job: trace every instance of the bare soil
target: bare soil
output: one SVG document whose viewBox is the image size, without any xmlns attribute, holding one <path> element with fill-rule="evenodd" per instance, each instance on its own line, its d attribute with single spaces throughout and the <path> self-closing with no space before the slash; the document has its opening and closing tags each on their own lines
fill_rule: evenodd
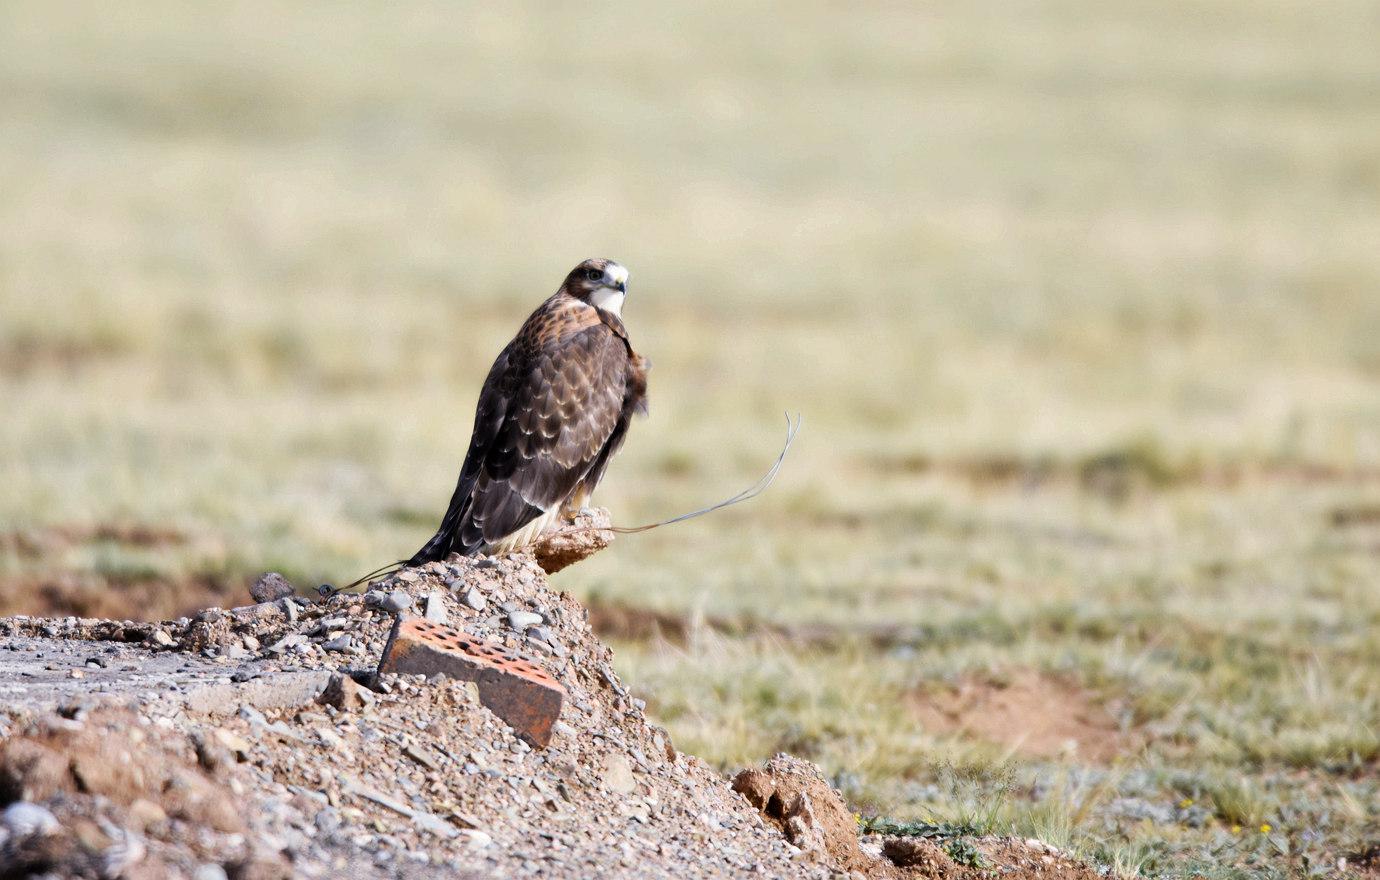
<svg viewBox="0 0 1380 880">
<path fill-rule="evenodd" d="M 1003 680 L 968 679 L 949 689 L 917 691 L 910 698 L 915 719 L 929 732 L 970 735 L 1027 756 L 1049 759 L 1077 757 L 1081 762 L 1104 764 L 1135 753 L 1142 741 L 1136 732 L 1124 729 L 1112 707 L 1099 700 L 1094 693 L 1067 681 L 1030 670 L 1018 670 Z"/>
</svg>

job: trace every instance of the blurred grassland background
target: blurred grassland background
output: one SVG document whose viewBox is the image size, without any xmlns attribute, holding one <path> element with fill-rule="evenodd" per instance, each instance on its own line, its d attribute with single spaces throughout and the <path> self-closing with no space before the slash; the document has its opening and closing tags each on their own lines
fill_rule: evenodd
<svg viewBox="0 0 1380 880">
<path fill-rule="evenodd" d="M 521 320 L 585 256 L 613 256 L 633 271 L 626 316 L 636 345 L 653 360 L 652 405 L 596 499 L 626 525 L 679 512 L 737 491 L 769 463 L 792 410 L 806 425 L 778 484 L 752 505 L 637 537 L 555 578 L 594 607 L 628 677 L 683 748 L 729 768 L 786 748 L 819 762 L 860 810 L 1037 835 L 1126 874 L 1305 875 L 1380 841 L 1380 155 L 1380 9 L 1368 2 L 1068 3 L 613 5 L 6 3 L 0 16 L 0 612 L 173 616 L 204 603 L 234 604 L 257 572 L 278 568 L 303 587 L 345 579 L 414 550 L 430 533 L 453 487 L 483 373 Z"/>
</svg>

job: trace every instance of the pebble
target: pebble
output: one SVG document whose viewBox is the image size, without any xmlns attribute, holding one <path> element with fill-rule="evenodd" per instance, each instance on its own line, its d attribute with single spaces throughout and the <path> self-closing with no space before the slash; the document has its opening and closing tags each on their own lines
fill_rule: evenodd
<svg viewBox="0 0 1380 880">
<path fill-rule="evenodd" d="M 291 584 L 278 572 L 269 572 L 262 575 L 249 589 L 251 598 L 258 603 L 272 602 L 292 595 L 295 591 Z"/>
<path fill-rule="evenodd" d="M 17 801 L 8 806 L 0 816 L 0 824 L 17 840 L 37 834 L 47 834 L 58 830 L 59 824 L 54 815 L 44 807 L 25 801 Z"/>
<path fill-rule="evenodd" d="M 602 784 L 606 789 L 619 794 L 629 794 L 635 789 L 636 784 L 631 765 L 627 758 L 623 754 L 613 753 L 605 760 Z"/>
<path fill-rule="evenodd" d="M 338 674 L 332 676 L 320 697 L 321 702 L 342 711 L 356 711 L 372 705 L 375 701 L 374 694 L 367 689 L 360 686 L 348 675 Z"/>
<path fill-rule="evenodd" d="M 151 637 L 152 641 L 157 645 L 163 647 L 171 647 L 175 642 L 171 635 L 166 631 L 160 628 L 153 630 Z"/>
<path fill-rule="evenodd" d="M 220 865 L 214 864 L 205 864 L 198 867 L 194 872 L 192 876 L 192 880 L 228 880 L 228 876 L 226 872 Z"/>
<path fill-rule="evenodd" d="M 425 607 L 424 616 L 426 620 L 439 625 L 446 625 L 448 621 L 448 616 L 444 601 L 444 594 L 434 590 L 425 597 Z"/>
<path fill-rule="evenodd" d="M 263 727 L 267 726 L 267 719 L 261 711 L 250 705 L 242 705 L 238 711 L 238 715 L 255 727 Z"/>
<path fill-rule="evenodd" d="M 279 606 L 287 618 L 289 623 L 295 623 L 298 618 L 298 609 L 296 604 L 291 598 L 284 598 L 279 601 Z"/>
<path fill-rule="evenodd" d="M 285 636 L 276 642 L 267 649 L 269 653 L 282 653 L 296 647 L 306 643 L 306 637 L 298 633 L 292 633 Z"/>
<path fill-rule="evenodd" d="M 352 635 L 346 634 L 337 637 L 325 642 L 322 646 L 323 649 L 330 652 L 344 652 L 353 647 L 354 641 Z"/>
<path fill-rule="evenodd" d="M 487 600 L 483 594 L 475 587 L 471 587 L 465 593 L 463 600 L 466 606 L 476 611 L 483 611 L 487 605 Z"/>
<path fill-rule="evenodd" d="M 540 615 L 532 612 L 518 611 L 513 611 L 508 614 L 508 620 L 509 626 L 518 631 L 522 631 L 528 628 L 542 623 L 542 619 Z"/>
<path fill-rule="evenodd" d="M 318 812 L 314 818 L 313 822 L 318 831 L 328 834 L 337 830 L 341 827 L 342 821 L 339 813 L 333 807 L 325 807 Z"/>
<path fill-rule="evenodd" d="M 412 606 L 413 600 L 411 595 L 404 591 L 400 590 L 395 590 L 385 596 L 379 606 L 388 613 L 398 614 L 406 610 Z"/>
</svg>

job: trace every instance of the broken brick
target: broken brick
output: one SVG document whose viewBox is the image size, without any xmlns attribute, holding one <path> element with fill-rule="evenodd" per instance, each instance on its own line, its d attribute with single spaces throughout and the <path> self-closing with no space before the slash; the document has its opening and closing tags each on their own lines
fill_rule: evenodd
<svg viewBox="0 0 1380 880">
<path fill-rule="evenodd" d="M 499 643 L 475 637 L 450 627 L 422 619 L 400 617 L 395 623 L 378 668 L 379 672 L 432 675 L 439 674 L 462 680 L 475 682 L 481 703 L 510 726 L 529 743 L 539 748 L 548 746 L 565 697 L 565 689 L 535 663 L 508 650 Z"/>
</svg>

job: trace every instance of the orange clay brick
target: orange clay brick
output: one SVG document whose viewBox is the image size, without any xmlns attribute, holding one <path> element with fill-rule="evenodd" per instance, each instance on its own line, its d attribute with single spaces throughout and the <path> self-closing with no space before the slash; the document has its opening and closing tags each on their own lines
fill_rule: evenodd
<svg viewBox="0 0 1380 880">
<path fill-rule="evenodd" d="M 549 744 L 554 723 L 558 719 L 565 695 L 564 688 L 534 663 L 506 649 L 500 644 L 472 636 L 453 628 L 417 618 L 400 618 L 395 623 L 378 668 L 379 672 L 432 675 L 439 674 L 476 683 L 481 703 L 538 749 Z"/>
</svg>

